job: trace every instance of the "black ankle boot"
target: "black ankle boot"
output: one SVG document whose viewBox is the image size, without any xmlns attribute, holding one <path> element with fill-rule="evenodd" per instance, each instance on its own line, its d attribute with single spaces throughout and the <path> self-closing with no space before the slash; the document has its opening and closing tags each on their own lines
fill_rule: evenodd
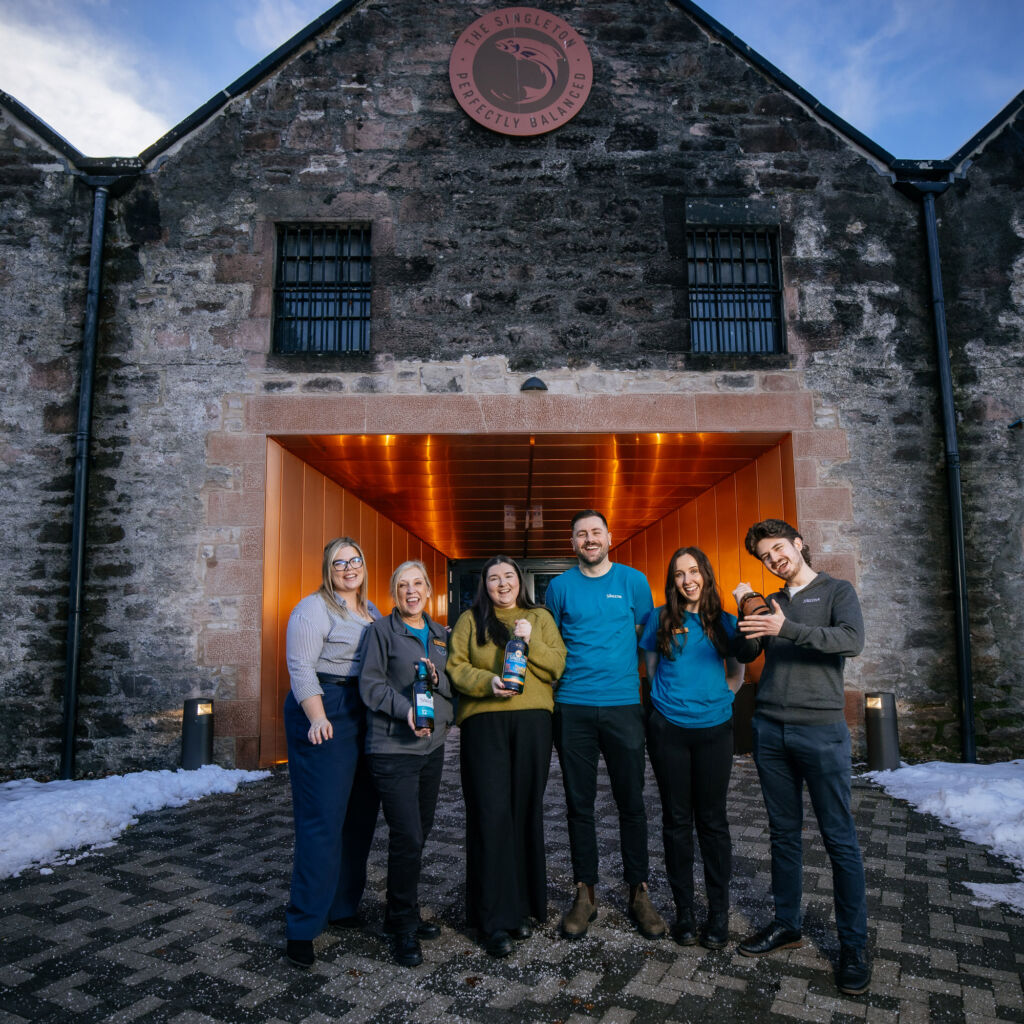
<svg viewBox="0 0 1024 1024">
<path fill-rule="evenodd" d="M 700 930 L 699 941 L 702 946 L 709 949 L 716 950 L 725 948 L 729 940 L 729 919 L 727 911 L 711 911 L 708 918 Z"/>
</svg>

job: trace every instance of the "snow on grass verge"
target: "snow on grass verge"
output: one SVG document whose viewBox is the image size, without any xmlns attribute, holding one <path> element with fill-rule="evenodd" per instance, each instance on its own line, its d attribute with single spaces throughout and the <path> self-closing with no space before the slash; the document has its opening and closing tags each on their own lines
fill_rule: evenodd
<svg viewBox="0 0 1024 1024">
<path fill-rule="evenodd" d="M 969 841 L 988 848 L 1024 873 L 1024 759 L 986 765 L 933 762 L 886 771 L 870 772 L 866 774 L 892 796 L 904 800 L 923 812 L 931 814 L 956 829 Z M 978 905 L 991 906 L 999 902 L 1024 914 L 1024 881 L 1010 884 L 964 883 L 974 893 Z"/>
<path fill-rule="evenodd" d="M 225 770 L 210 764 L 193 771 L 145 771 L 93 780 L 38 782 L 28 778 L 0 784 L 0 878 L 15 876 L 29 867 L 74 862 L 88 850 L 112 845 L 117 835 L 137 822 L 139 814 L 167 807 L 177 807 L 210 794 L 234 792 L 240 783 L 260 780 L 271 775 L 266 771 Z"/>
</svg>

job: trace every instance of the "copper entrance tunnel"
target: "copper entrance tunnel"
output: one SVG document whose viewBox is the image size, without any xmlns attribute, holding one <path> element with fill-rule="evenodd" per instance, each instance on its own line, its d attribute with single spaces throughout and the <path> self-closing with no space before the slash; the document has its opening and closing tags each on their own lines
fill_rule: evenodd
<svg viewBox="0 0 1024 1024">
<path fill-rule="evenodd" d="M 569 520 L 579 509 L 597 508 L 607 515 L 616 543 L 622 543 L 693 500 L 779 444 L 784 435 L 776 433 L 676 433 L 524 434 L 494 435 L 382 435 L 294 436 L 276 438 L 285 449 L 451 559 L 485 557 L 500 552 L 523 558 L 567 556 Z M 529 510 L 539 509 L 543 525 L 530 526 Z M 515 519 L 506 523 L 509 509 Z"/>
<path fill-rule="evenodd" d="M 393 566 L 410 557 L 424 560 L 435 584 L 430 613 L 441 623 L 448 620 L 448 562 L 503 553 L 523 560 L 570 557 L 569 524 L 574 512 L 593 506 L 606 514 L 613 537 L 612 558 L 634 566 L 647 575 L 656 603 L 661 603 L 668 557 L 679 546 L 697 544 L 710 556 L 724 599 L 741 578 L 763 588 L 762 566 L 743 551 L 743 537 L 750 523 L 769 516 L 796 520 L 791 435 L 778 432 L 694 433 L 583 433 L 286 435 L 268 437 L 260 699 L 260 763 L 267 764 L 286 758 L 280 711 L 288 686 L 284 639 L 289 611 L 300 598 L 319 587 L 322 547 L 328 539 L 345 533 L 358 539 L 367 556 L 369 597 L 385 612 L 391 608 L 388 583 Z"/>
</svg>

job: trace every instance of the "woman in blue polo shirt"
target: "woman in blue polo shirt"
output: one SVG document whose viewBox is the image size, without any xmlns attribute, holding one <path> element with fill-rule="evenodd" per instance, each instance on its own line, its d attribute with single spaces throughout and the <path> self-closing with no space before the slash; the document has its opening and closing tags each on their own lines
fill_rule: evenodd
<svg viewBox="0 0 1024 1024">
<path fill-rule="evenodd" d="M 714 574 L 706 555 L 697 547 L 677 549 L 669 562 L 665 587 L 666 603 L 650 614 L 640 642 L 645 658 L 653 708 L 648 724 L 648 746 L 661 797 L 666 868 L 676 905 L 676 920 L 671 933 L 679 944 L 719 949 L 727 945 L 731 844 L 726 803 L 733 754 L 732 701 L 743 680 L 742 662 L 752 661 L 759 652 L 758 645 L 739 634 L 736 617 L 723 612 Z M 693 849 L 694 825 L 703 857 L 709 913 L 698 934 L 694 916 Z"/>
</svg>

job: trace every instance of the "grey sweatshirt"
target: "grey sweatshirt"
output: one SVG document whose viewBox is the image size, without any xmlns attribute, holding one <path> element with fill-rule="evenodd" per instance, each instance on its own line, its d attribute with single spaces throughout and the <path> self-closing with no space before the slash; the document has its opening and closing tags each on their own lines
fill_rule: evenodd
<svg viewBox="0 0 1024 1024">
<path fill-rule="evenodd" d="M 355 616 L 343 618 L 329 609 L 320 593 L 314 593 L 302 599 L 294 608 L 288 622 L 286 634 L 286 660 L 293 694 L 299 703 L 311 696 L 324 694 L 316 673 L 345 677 L 359 674 L 362 660 L 361 640 L 369 623 Z M 380 619 L 380 611 L 369 601 L 368 608 L 372 619 Z"/>
<path fill-rule="evenodd" d="M 764 638 L 761 642 L 765 655 L 765 665 L 757 688 L 756 713 L 770 719 L 791 724 L 825 724 L 843 720 L 845 706 L 843 676 L 845 659 L 860 654 L 864 644 L 863 620 L 856 592 L 849 582 L 819 572 L 814 579 L 791 600 L 785 588 L 771 595 L 783 611 L 786 620 L 778 636 Z"/>
</svg>

